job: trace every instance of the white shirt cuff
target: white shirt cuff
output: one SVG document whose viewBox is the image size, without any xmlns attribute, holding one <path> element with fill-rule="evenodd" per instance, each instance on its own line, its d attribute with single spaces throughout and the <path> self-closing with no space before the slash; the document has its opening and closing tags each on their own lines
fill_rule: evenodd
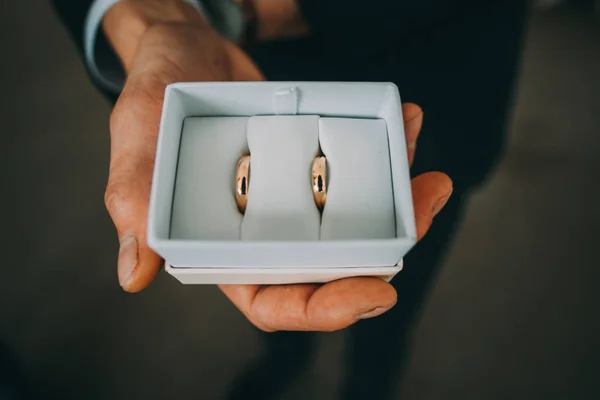
<svg viewBox="0 0 600 400">
<path fill-rule="evenodd" d="M 109 9 L 116 4 L 120 0 L 95 0 L 92 4 L 87 15 L 84 27 L 84 49 L 85 61 L 92 76 L 102 87 L 108 91 L 118 94 L 122 89 L 125 79 L 125 74 L 121 65 L 117 57 L 108 45 L 101 29 L 102 19 Z M 183 0 L 198 9 L 198 11 L 204 15 L 206 14 L 199 0 Z"/>
</svg>

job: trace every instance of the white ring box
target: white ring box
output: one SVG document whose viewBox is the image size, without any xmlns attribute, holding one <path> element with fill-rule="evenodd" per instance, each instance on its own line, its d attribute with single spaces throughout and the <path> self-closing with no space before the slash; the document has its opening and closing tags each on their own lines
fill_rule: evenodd
<svg viewBox="0 0 600 400">
<path fill-rule="evenodd" d="M 178 83 L 167 86 L 162 113 L 149 210 L 147 244 L 165 260 L 166 270 L 181 282 L 187 284 L 271 284 L 320 283 L 355 276 L 373 276 L 389 280 L 402 268 L 402 258 L 417 241 L 400 96 L 396 86 L 390 83 L 237 82 L 212 83 Z M 322 216 L 313 201 L 310 170 L 313 158 L 322 153 L 327 157 L 328 195 Z M 243 216 L 237 209 L 234 192 L 235 171 L 238 159 L 245 154 L 251 154 L 247 209 Z"/>
</svg>

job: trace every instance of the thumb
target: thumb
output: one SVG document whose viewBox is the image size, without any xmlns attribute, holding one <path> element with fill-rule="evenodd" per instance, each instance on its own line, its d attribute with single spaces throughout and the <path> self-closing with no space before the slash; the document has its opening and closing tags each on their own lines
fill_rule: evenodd
<svg viewBox="0 0 600 400">
<path fill-rule="evenodd" d="M 148 286 L 160 270 L 161 258 L 146 245 L 146 233 L 148 210 L 154 160 L 154 147 L 150 142 L 155 142 L 153 135 L 137 135 L 123 130 L 123 128 L 132 128 L 131 124 L 123 124 L 113 115 L 111 119 L 111 157 L 109 178 L 105 194 L 105 201 L 106 207 L 117 229 L 120 246 L 118 258 L 118 279 L 123 289 L 128 292 L 137 292 Z"/>
</svg>

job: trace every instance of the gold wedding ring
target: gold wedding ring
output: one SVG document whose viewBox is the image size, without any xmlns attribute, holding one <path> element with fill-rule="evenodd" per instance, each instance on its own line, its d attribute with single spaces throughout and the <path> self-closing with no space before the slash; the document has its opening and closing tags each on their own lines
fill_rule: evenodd
<svg viewBox="0 0 600 400">
<path fill-rule="evenodd" d="M 236 171 L 235 194 L 236 200 L 239 211 L 244 215 L 246 207 L 248 201 L 247 197 L 249 185 L 250 159 L 250 155 L 240 157 L 238 162 Z"/>
<path fill-rule="evenodd" d="M 321 156 L 314 159 L 312 165 L 312 188 L 315 204 L 320 211 L 324 210 L 327 194 L 327 166 L 326 157 Z M 235 191 L 236 200 L 239 211 L 244 215 L 248 199 L 248 194 L 250 175 L 250 165 L 251 157 L 248 155 L 241 157 L 238 162 L 236 170 Z"/>
<path fill-rule="evenodd" d="M 312 165 L 312 187 L 314 200 L 317 207 L 321 211 L 323 211 L 326 202 L 327 192 L 327 178 L 326 174 L 327 166 L 326 157 L 322 156 L 314 158 Z"/>
</svg>

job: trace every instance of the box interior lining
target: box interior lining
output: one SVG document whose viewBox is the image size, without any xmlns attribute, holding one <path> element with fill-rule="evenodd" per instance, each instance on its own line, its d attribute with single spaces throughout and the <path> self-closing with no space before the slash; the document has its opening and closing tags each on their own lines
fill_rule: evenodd
<svg viewBox="0 0 600 400">
<path fill-rule="evenodd" d="M 405 145 L 403 131 L 401 108 L 397 90 L 393 85 L 377 84 L 362 84 L 353 86 L 342 83 L 337 85 L 328 83 L 330 89 L 326 94 L 321 88 L 322 84 L 303 84 L 302 90 L 295 90 L 295 110 L 278 107 L 274 93 L 296 88 L 283 82 L 278 84 L 274 92 L 274 86 L 254 83 L 235 83 L 236 87 L 219 84 L 174 84 L 167 90 L 161 125 L 167 122 L 170 126 L 161 126 L 161 131 L 173 132 L 172 136 L 160 135 L 157 156 L 161 164 L 157 171 L 153 202 L 162 206 L 153 208 L 154 215 L 149 224 L 149 231 L 153 241 L 159 240 L 176 246 L 177 241 L 183 244 L 191 241 L 171 236 L 172 221 L 177 211 L 174 193 L 175 181 L 174 177 L 180 157 L 162 157 L 161 153 L 179 153 L 182 128 L 187 117 L 202 116 L 248 117 L 258 115 L 273 115 L 279 113 L 289 113 L 298 115 L 317 114 L 323 117 L 350 117 L 356 119 L 383 119 L 387 125 L 388 135 L 393 187 L 394 205 L 396 220 L 396 239 L 412 241 L 416 235 L 414 220 L 403 216 L 412 216 L 412 197 L 410 191 L 402 190 L 409 182 Z M 235 99 L 222 93 L 224 89 L 236 92 Z M 169 114 L 169 118 L 164 118 L 164 114 Z M 170 95 L 172 101 L 166 101 Z"/>
<path fill-rule="evenodd" d="M 293 115 L 288 116 L 232 117 L 187 117 L 183 124 L 173 203 L 170 238 L 176 240 L 277 241 L 364 240 L 396 238 L 394 207 L 386 124 L 380 119 L 325 118 Z M 327 156 L 328 186 L 327 203 L 321 215 L 315 204 L 312 193 L 311 170 L 313 158 L 319 155 Z M 235 170 L 239 156 L 251 154 L 251 163 L 247 209 L 243 216 L 236 207 L 234 190 Z"/>
</svg>

